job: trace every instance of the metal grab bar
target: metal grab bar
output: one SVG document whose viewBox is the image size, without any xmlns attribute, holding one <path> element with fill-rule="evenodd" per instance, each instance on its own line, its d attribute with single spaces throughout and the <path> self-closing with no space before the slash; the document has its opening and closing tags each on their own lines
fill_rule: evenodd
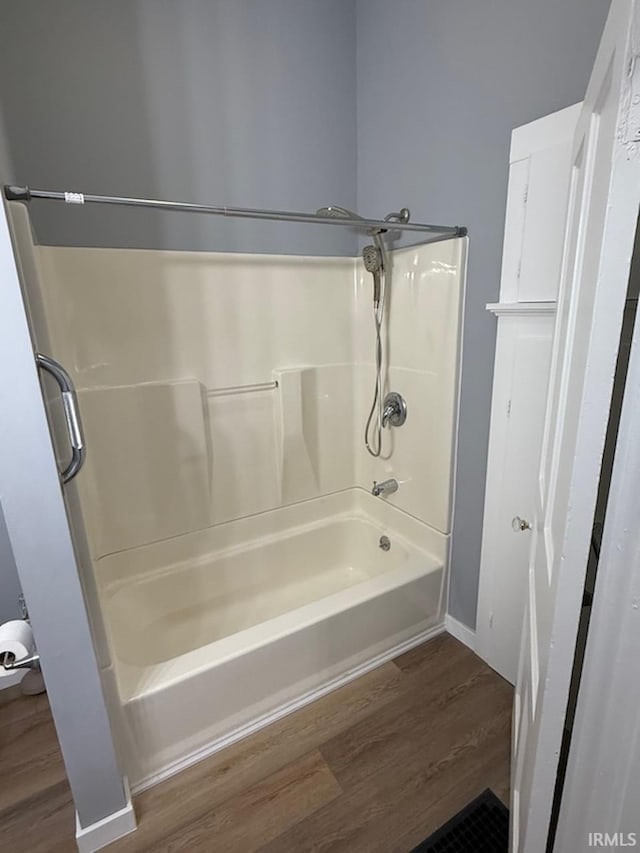
<svg viewBox="0 0 640 853">
<path fill-rule="evenodd" d="M 234 386 L 229 386 L 207 390 L 206 396 L 210 398 L 215 397 L 232 396 L 240 394 L 250 393 L 268 390 L 274 390 L 278 388 L 278 381 L 272 381 L 270 382 L 258 383 Z"/>
<path fill-rule="evenodd" d="M 78 405 L 76 391 L 70 376 L 62 365 L 53 359 L 40 353 L 35 353 L 36 365 L 50 374 L 56 381 L 60 389 L 66 426 L 72 451 L 72 457 L 68 465 L 60 474 L 63 484 L 67 483 L 77 475 L 83 465 L 86 453 L 82 423 Z"/>
</svg>

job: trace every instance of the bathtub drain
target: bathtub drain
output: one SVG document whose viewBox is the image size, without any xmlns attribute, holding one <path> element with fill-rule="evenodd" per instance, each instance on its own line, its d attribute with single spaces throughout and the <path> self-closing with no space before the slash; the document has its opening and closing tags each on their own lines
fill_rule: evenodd
<svg viewBox="0 0 640 853">
<path fill-rule="evenodd" d="M 389 551 L 391 547 L 391 541 L 386 535 L 382 535 L 379 540 L 379 547 L 384 551 Z"/>
</svg>

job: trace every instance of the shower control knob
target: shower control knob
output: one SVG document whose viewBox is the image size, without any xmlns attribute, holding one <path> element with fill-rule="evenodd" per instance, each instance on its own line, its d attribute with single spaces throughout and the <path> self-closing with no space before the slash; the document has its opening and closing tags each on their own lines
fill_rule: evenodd
<svg viewBox="0 0 640 853">
<path fill-rule="evenodd" d="M 385 427 L 389 426 L 398 427 L 402 426 L 405 422 L 407 417 L 407 405 L 405 400 L 402 395 L 396 392 L 389 392 L 384 399 L 383 404 L 383 409 L 382 426 Z"/>
<path fill-rule="evenodd" d="M 531 524 L 526 520 L 516 515 L 512 520 L 512 528 L 514 532 L 522 532 L 527 530 L 531 530 Z"/>
</svg>

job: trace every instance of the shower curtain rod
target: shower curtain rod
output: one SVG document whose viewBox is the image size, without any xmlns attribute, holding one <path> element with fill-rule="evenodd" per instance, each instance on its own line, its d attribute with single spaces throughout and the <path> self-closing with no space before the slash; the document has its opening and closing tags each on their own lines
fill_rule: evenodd
<svg viewBox="0 0 640 853">
<path fill-rule="evenodd" d="M 431 234 L 435 234 L 434 240 L 466 236 L 467 228 L 460 226 L 441 226 L 416 223 L 392 222 L 382 220 L 353 217 L 334 217 L 287 211 L 216 206 L 162 200 L 54 191 L 39 190 L 20 186 L 5 185 L 4 189 L 6 200 L 28 202 L 34 199 L 44 199 L 65 202 L 69 204 L 100 204 L 125 206 L 216 215 L 228 217 L 323 224 L 390 231 L 406 231 Z"/>
</svg>

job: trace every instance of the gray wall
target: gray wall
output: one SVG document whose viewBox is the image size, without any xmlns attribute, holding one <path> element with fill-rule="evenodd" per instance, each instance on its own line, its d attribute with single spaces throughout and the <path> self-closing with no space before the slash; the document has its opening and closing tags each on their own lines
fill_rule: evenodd
<svg viewBox="0 0 640 853">
<path fill-rule="evenodd" d="M 84 0 L 23 0 L 1 5 L 0 98 L 4 108 L 13 165 L 13 181 L 43 188 L 163 198 L 237 206 L 311 210 L 328 203 L 356 206 L 355 7 L 353 0 L 118 0 L 97 3 Z M 41 243 L 176 248 L 187 250 L 274 251 L 349 255 L 355 248 L 355 236 L 346 229 L 233 220 L 104 208 L 77 208 L 43 202 L 32 204 L 36 230 Z"/>
<path fill-rule="evenodd" d="M 463 0 L 357 0 L 358 203 L 361 209 L 382 209 L 409 205 L 416 220 L 468 225 L 470 236 L 458 466 L 450 594 L 450 614 L 471 627 L 475 622 L 496 321 L 483 308 L 498 295 L 511 128 L 583 99 L 610 0 L 491 0 L 485 3 Z"/>
</svg>

